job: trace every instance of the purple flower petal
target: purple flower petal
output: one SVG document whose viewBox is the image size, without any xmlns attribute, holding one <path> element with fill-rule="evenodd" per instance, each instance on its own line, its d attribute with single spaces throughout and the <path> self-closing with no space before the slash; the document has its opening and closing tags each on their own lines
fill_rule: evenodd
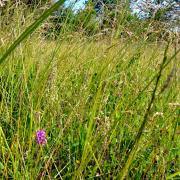
<svg viewBox="0 0 180 180">
<path fill-rule="evenodd" d="M 37 144 L 44 145 L 47 143 L 46 134 L 45 130 L 41 129 L 37 131 L 36 132 L 36 140 Z"/>
</svg>

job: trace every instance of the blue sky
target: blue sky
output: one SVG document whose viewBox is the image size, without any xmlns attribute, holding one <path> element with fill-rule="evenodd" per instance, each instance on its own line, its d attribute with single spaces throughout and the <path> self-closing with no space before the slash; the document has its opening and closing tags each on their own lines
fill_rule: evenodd
<svg viewBox="0 0 180 180">
<path fill-rule="evenodd" d="M 148 11 L 145 11 L 145 8 L 141 8 L 144 6 L 147 6 L 148 3 L 146 2 L 149 2 L 150 6 L 154 6 L 153 7 L 158 9 L 159 8 L 167 5 L 169 1 L 170 0 L 164 0 L 161 5 L 157 5 L 153 2 L 155 2 L 155 0 L 131 0 L 130 9 L 131 7 L 132 13 L 136 13 L 140 18 L 143 18 L 148 17 Z M 85 8 L 85 5 L 88 0 L 66 0 L 64 4 L 65 8 L 66 7 L 72 6 L 72 8 L 75 13 L 79 11 L 80 10 Z M 50 0 L 53 2 L 57 2 L 59 0 Z"/>
<path fill-rule="evenodd" d="M 65 8 L 66 7 L 72 6 L 73 11 L 76 12 L 79 10 L 84 9 L 85 8 L 85 4 L 87 0 L 77 0 L 77 3 L 76 0 L 66 0 L 64 4 Z M 52 2 L 56 2 L 59 0 L 52 0 Z"/>
<path fill-rule="evenodd" d="M 80 0 L 75 3 L 75 1 L 74 0 L 70 0 L 65 2 L 65 6 L 67 6 L 67 7 L 72 4 L 73 4 L 73 9 L 75 12 L 81 9 L 84 9 L 85 7 L 86 0 Z"/>
<path fill-rule="evenodd" d="M 88 0 L 76 0 L 78 1 L 74 0 L 66 0 L 64 6 L 67 7 L 72 6 L 72 8 L 74 12 L 78 12 L 80 10 L 85 8 L 85 5 Z M 136 3 L 132 3 L 131 4 L 131 8 L 132 8 L 134 13 L 139 13 L 139 9 L 137 8 L 137 4 L 142 1 L 144 0 L 137 0 Z M 52 2 L 56 2 L 59 0 L 52 0 Z M 131 1 L 133 2 L 133 0 Z"/>
<path fill-rule="evenodd" d="M 154 3 L 154 0 L 131 0 L 130 9 L 131 7 L 132 13 L 136 13 L 140 19 L 143 19 L 149 16 L 149 14 L 148 9 L 144 8 L 145 5 L 146 7 L 148 3 L 146 2 L 150 2 L 150 6 L 156 9 L 167 6 L 169 0 L 164 0 L 162 4 L 158 5 Z M 85 8 L 86 1 L 89 1 L 87 0 L 77 0 L 77 3 L 76 0 L 66 0 L 64 6 L 67 7 L 71 6 L 73 10 L 75 13 L 79 11 L 80 10 Z M 179 12 L 180 10 L 180 4 L 179 2 L 180 0 L 178 0 L 178 1 L 176 4 L 174 0 L 174 2 L 177 7 L 175 8 L 179 9 L 176 11 Z M 179 17 L 179 13 L 174 14 L 174 13 L 170 12 L 169 14 L 170 16 Z M 57 0 L 50 0 L 53 2 L 59 1 Z M 177 28 L 178 30 L 176 31 L 180 31 L 178 26 Z M 143 4 L 144 2 L 144 6 Z"/>
</svg>

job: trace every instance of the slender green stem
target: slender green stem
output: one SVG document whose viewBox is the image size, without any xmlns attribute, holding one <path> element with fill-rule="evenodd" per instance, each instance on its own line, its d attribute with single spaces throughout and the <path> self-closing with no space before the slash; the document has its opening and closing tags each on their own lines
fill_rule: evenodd
<svg viewBox="0 0 180 180">
<path fill-rule="evenodd" d="M 59 8 L 59 6 L 63 4 L 64 2 L 64 0 L 59 0 L 59 1 L 55 3 L 52 7 L 47 10 L 33 23 L 20 35 L 6 51 L 2 56 L 0 59 L 0 64 L 2 64 L 2 63 L 11 53 L 22 41 L 36 30 L 42 22 L 50 16 L 52 12 L 53 12 Z"/>
<path fill-rule="evenodd" d="M 148 107 L 144 116 L 143 121 L 139 129 L 131 150 L 128 156 L 127 160 L 123 169 L 122 170 L 121 174 L 119 174 L 120 179 L 123 180 L 124 180 L 128 172 L 130 166 L 137 151 L 137 149 L 141 139 L 145 126 L 147 123 L 149 114 L 153 103 L 155 99 L 156 92 L 158 87 L 159 81 L 162 74 L 162 71 L 165 63 L 167 59 L 167 53 L 169 46 L 169 42 L 165 50 L 164 55 L 163 61 L 160 67 L 160 69 L 157 77 L 156 80 L 154 89 L 152 93 L 151 99 L 149 103 Z"/>
</svg>

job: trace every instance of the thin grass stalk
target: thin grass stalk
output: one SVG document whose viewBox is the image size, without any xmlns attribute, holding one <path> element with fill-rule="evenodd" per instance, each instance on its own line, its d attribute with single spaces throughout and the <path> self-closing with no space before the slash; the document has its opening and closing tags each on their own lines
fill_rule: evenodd
<svg viewBox="0 0 180 180">
<path fill-rule="evenodd" d="M 58 1 L 48 9 L 33 23 L 27 28 L 26 29 L 12 44 L 6 51 L 2 56 L 0 59 L 0 66 L 3 62 L 11 53 L 23 40 L 31 34 L 39 27 L 42 22 L 50 16 L 52 12 L 56 11 L 59 7 L 59 6 L 63 4 L 65 0 L 60 0 Z"/>
<path fill-rule="evenodd" d="M 89 156 L 91 151 L 90 147 L 92 139 L 93 126 L 95 121 L 95 118 L 99 104 L 99 101 L 98 101 L 101 97 L 102 86 L 102 82 L 101 79 L 105 69 L 104 67 L 101 71 L 100 75 L 99 86 L 98 90 L 94 99 L 94 103 L 92 109 L 92 115 L 91 113 L 90 118 L 88 126 L 86 138 L 83 150 L 82 158 L 81 159 L 81 163 L 79 167 L 75 173 L 75 176 L 72 178 L 75 179 L 79 178 L 80 175 L 83 170 L 83 169 L 86 165 L 88 162 L 88 156 Z M 90 155 L 93 156 L 93 155 L 94 154 Z"/>
<path fill-rule="evenodd" d="M 129 154 L 127 158 L 127 160 L 125 164 L 123 169 L 122 170 L 118 175 L 118 178 L 119 176 L 121 180 L 124 180 L 127 175 L 129 168 L 136 154 L 138 147 L 139 144 L 144 131 L 144 129 L 147 123 L 149 114 L 153 103 L 155 99 L 156 93 L 158 86 L 162 73 L 163 68 L 165 63 L 167 59 L 167 53 L 169 46 L 169 42 L 166 48 L 164 53 L 163 62 L 161 64 L 159 72 L 157 77 L 156 80 L 154 89 L 152 93 L 151 99 L 149 103 L 149 104 L 144 116 L 143 121 L 139 129 L 136 137 Z"/>
<path fill-rule="evenodd" d="M 171 180 L 175 178 L 176 176 L 180 176 L 180 171 L 178 172 L 177 172 L 171 175 L 166 178 L 167 180 L 171 179 Z M 177 178 L 178 180 L 178 177 Z"/>
<path fill-rule="evenodd" d="M 5 135 L 1 126 L 0 127 L 0 136 L 3 140 L 4 138 L 4 142 L 9 153 L 12 163 L 14 175 L 15 178 L 16 176 L 16 169 L 17 169 L 15 164 L 15 160 L 11 150 L 6 139 Z"/>
<path fill-rule="evenodd" d="M 153 76 L 153 77 L 145 87 L 140 91 L 138 95 L 132 102 L 135 102 L 138 98 L 139 100 L 139 98 L 144 91 L 150 86 L 153 81 L 157 78 L 158 74 L 158 73 Z M 174 53 L 173 57 L 172 55 L 170 59 L 169 57 L 169 59 L 163 66 L 162 70 L 166 68 L 172 60 L 173 59 L 175 58 L 180 51 L 180 49 L 179 49 Z"/>
<path fill-rule="evenodd" d="M 148 83 L 139 93 L 137 96 L 137 97 L 134 98 L 134 101 L 133 99 L 129 106 L 130 107 L 139 99 L 142 94 L 151 84 L 158 76 L 159 73 L 156 73 Z M 180 49 L 178 49 L 174 54 L 174 55 L 170 57 L 168 61 L 163 65 L 162 70 L 163 71 L 169 64 L 172 60 L 173 59 L 175 58 L 180 51 Z M 121 99 L 120 102 L 119 101 L 117 104 L 114 111 L 113 111 L 111 116 L 113 117 L 117 111 L 119 107 L 119 104 L 121 103 Z"/>
<path fill-rule="evenodd" d="M 130 103 L 129 107 L 130 107 L 139 99 L 142 94 L 151 84 L 157 77 L 158 75 L 158 73 L 156 73 L 146 86 L 140 91 L 136 98 L 134 98 L 134 100 Z M 169 59 L 164 65 L 162 69 L 162 72 L 172 60 L 172 58 L 173 60 L 180 51 L 180 49 L 174 53 L 174 55 L 169 58 Z M 111 115 L 111 117 L 115 116 L 116 112 L 117 112 L 119 107 L 120 107 L 121 99 L 120 102 L 118 102 L 114 110 Z M 116 123 L 115 124 L 112 129 L 113 129 L 111 134 L 113 134 L 116 130 L 117 125 L 118 127 L 119 122 L 119 121 Z M 120 116 L 120 117 L 121 118 L 123 115 Z"/>
</svg>

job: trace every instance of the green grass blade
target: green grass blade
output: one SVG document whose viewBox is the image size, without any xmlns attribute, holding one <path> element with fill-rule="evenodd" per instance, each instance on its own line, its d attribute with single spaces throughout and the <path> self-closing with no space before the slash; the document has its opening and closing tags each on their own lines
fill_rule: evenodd
<svg viewBox="0 0 180 180">
<path fill-rule="evenodd" d="M 0 64 L 2 64 L 2 63 L 10 54 L 21 42 L 33 32 L 34 32 L 39 25 L 46 19 L 52 14 L 51 13 L 58 9 L 60 5 L 62 5 L 64 2 L 64 0 L 60 0 L 57 2 L 48 9 L 33 23 L 18 37 L 6 51 L 2 56 L 0 59 Z"/>
<path fill-rule="evenodd" d="M 150 103 L 149 101 L 148 107 L 144 116 L 143 122 L 142 123 L 139 129 L 136 137 L 132 146 L 132 149 L 131 149 L 126 162 L 123 169 L 122 170 L 121 175 L 119 174 L 120 179 L 123 180 L 125 179 L 128 173 L 129 168 L 136 154 L 138 147 L 138 146 L 140 143 L 141 138 L 143 134 L 143 132 L 148 120 L 149 113 L 151 109 L 153 102 L 154 102 L 156 93 L 160 78 L 161 78 L 162 73 L 164 65 L 165 64 L 166 64 L 167 57 L 167 53 L 169 46 L 169 42 L 165 50 L 164 55 L 163 61 L 160 67 L 160 69 L 157 76 L 154 89 L 152 93 Z"/>
<path fill-rule="evenodd" d="M 177 176 L 179 176 L 180 175 L 180 171 L 178 172 L 177 172 L 167 177 L 167 180 L 170 179 L 172 179 L 176 177 Z M 179 177 L 177 177 L 177 178 L 178 178 Z"/>
</svg>

